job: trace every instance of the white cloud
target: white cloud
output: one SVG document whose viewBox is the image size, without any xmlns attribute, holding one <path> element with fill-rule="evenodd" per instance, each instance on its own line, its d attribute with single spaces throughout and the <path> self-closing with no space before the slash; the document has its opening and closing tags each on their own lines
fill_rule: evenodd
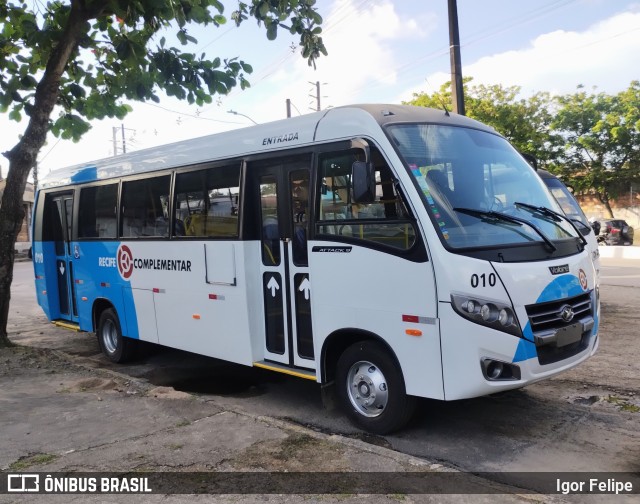
<svg viewBox="0 0 640 504">
<path fill-rule="evenodd" d="M 331 11 L 325 18 L 323 37 L 329 56 L 320 58 L 314 71 L 297 53 L 278 63 L 280 67 L 274 70 L 267 81 L 256 83 L 252 91 L 233 94 L 232 98 L 225 101 L 238 110 L 244 111 L 260 122 L 284 117 L 285 102 L 288 97 L 302 113 L 307 113 L 316 103 L 311 95 L 315 95 L 315 87 L 309 83 L 321 82 L 321 107 L 336 106 L 361 100 L 363 92 L 373 82 L 387 87 L 396 83 L 398 78 L 396 71 L 397 63 L 393 48 L 393 42 L 400 39 L 423 37 L 432 29 L 433 17 L 426 15 L 420 17 L 420 25 L 415 19 L 403 18 L 397 11 L 392 1 L 383 0 L 372 3 L 359 0 L 339 0 L 334 3 Z"/>
<path fill-rule="evenodd" d="M 597 23 L 582 32 L 560 30 L 540 35 L 532 41 L 529 47 L 519 50 L 512 50 L 482 58 L 463 67 L 463 75 L 474 77 L 474 83 L 512 85 L 520 85 L 526 94 L 538 91 L 548 91 L 552 93 L 571 93 L 580 83 L 588 88 L 595 86 L 602 91 L 614 93 L 626 88 L 633 79 L 637 79 L 640 62 L 640 12 L 637 5 L 624 12 Z M 450 78 L 449 73 L 442 71 L 429 75 L 428 82 L 436 89 Z M 412 93 L 429 90 L 425 82 L 412 87 L 402 94 L 402 100 L 410 99 Z"/>
</svg>

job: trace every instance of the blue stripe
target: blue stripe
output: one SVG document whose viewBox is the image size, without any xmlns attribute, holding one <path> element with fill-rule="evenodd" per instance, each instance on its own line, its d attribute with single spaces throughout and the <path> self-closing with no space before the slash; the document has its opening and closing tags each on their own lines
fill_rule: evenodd
<svg viewBox="0 0 640 504">
<path fill-rule="evenodd" d="M 567 274 L 558 277 L 548 284 L 536 300 L 536 304 L 558 300 L 579 295 L 585 293 L 580 284 L 579 278 L 571 274 Z M 537 353 L 529 320 L 523 330 L 523 339 L 520 340 L 512 361 L 514 363 L 537 357 Z M 595 322 L 592 334 L 596 334 L 598 325 L 598 318 L 594 313 Z"/>
</svg>

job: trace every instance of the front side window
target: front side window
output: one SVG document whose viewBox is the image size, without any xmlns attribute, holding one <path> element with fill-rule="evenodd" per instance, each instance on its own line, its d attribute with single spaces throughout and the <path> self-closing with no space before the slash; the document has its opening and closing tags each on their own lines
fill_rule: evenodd
<svg viewBox="0 0 640 504">
<path fill-rule="evenodd" d="M 111 184 L 99 186 L 82 188 L 80 192 L 80 206 L 78 228 L 78 238 L 93 238 L 112 239 L 117 237 L 117 204 L 118 184 Z"/>
<path fill-rule="evenodd" d="M 120 237 L 127 238 L 167 237 L 169 229 L 168 222 L 168 213 L 170 182 L 171 175 L 167 175 L 123 182 L 122 186 L 121 211 L 121 220 L 122 224 Z"/>
<path fill-rule="evenodd" d="M 369 241 L 398 249 L 407 250 L 412 247 L 416 240 L 415 230 L 399 191 L 395 178 L 386 162 L 377 149 L 373 148 L 371 154 L 375 169 L 375 199 L 369 203 L 354 203 L 351 182 L 352 163 L 362 160 L 363 154 L 362 150 L 354 149 L 324 154 L 319 157 L 320 184 L 319 211 L 317 234 Z"/>
<path fill-rule="evenodd" d="M 180 173 L 176 175 L 174 224 L 173 235 L 179 237 L 233 238 L 238 236 L 238 215 L 240 164 L 232 166 L 214 167 L 202 170 Z"/>
<path fill-rule="evenodd" d="M 501 247 L 507 245 L 542 243 L 554 248 L 553 241 L 576 239 L 576 231 L 567 220 L 557 215 L 562 211 L 533 169 L 506 140 L 496 134 L 468 128 L 423 124 L 389 125 L 387 132 L 402 157 L 422 194 L 423 200 L 444 243 L 451 248 Z"/>
</svg>

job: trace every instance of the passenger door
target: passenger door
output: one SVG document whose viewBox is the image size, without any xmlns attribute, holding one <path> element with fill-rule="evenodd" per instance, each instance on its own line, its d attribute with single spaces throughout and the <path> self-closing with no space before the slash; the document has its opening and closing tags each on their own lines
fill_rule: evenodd
<svg viewBox="0 0 640 504">
<path fill-rule="evenodd" d="M 46 194 L 45 214 L 50 220 L 50 233 L 53 240 L 56 260 L 56 268 L 59 308 L 59 318 L 77 323 L 78 319 L 73 268 L 74 253 L 79 253 L 72 250 L 73 205 L 74 197 L 72 192 Z"/>
<path fill-rule="evenodd" d="M 307 251 L 307 240 L 309 228 L 309 189 L 311 156 L 286 160 L 271 160 L 250 165 L 248 171 L 251 177 L 252 193 L 259 203 L 254 206 L 259 229 L 258 233 L 261 243 L 261 263 L 260 267 L 265 330 L 264 353 L 265 359 L 285 365 L 315 369 L 311 316 L 311 287 L 309 275 Z"/>
</svg>

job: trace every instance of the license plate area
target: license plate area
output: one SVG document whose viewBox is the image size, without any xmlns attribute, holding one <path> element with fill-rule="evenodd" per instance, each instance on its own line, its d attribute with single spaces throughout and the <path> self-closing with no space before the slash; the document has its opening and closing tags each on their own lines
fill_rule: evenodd
<svg viewBox="0 0 640 504">
<path fill-rule="evenodd" d="M 575 324 L 557 329 L 556 336 L 556 347 L 563 347 L 577 342 L 581 340 L 583 332 L 583 323 L 575 323 Z"/>
</svg>

